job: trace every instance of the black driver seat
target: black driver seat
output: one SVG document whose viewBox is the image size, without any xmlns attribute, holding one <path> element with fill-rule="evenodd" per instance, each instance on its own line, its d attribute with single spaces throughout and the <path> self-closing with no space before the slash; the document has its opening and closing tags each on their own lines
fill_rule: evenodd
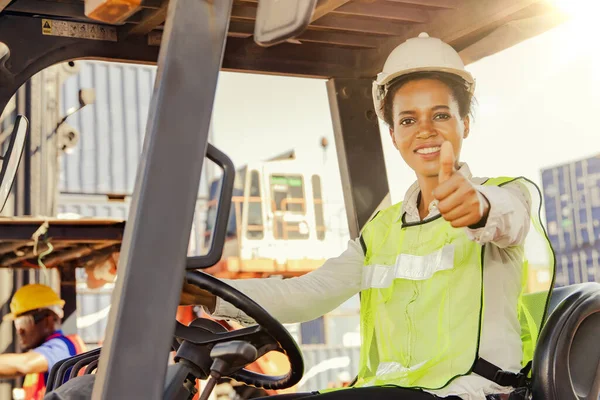
<svg viewBox="0 0 600 400">
<path fill-rule="evenodd" d="M 44 400 L 87 400 L 91 399 L 96 376 L 95 374 L 85 374 L 85 375 L 74 377 L 45 395 Z M 180 382 L 180 379 L 175 379 L 175 375 L 187 372 L 181 368 L 181 364 L 176 364 L 167 366 L 164 395 L 165 398 L 177 398 L 178 388 L 173 387 L 172 382 Z"/>
<path fill-rule="evenodd" d="M 533 364 L 533 400 L 598 400 L 600 395 L 600 283 L 585 283 L 554 289 L 549 308 L 549 317 L 540 335 Z"/>
</svg>

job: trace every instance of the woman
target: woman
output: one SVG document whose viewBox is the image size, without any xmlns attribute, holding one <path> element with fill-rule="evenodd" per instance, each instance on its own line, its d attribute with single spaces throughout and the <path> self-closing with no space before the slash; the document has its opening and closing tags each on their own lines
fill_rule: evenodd
<svg viewBox="0 0 600 400">
<path fill-rule="evenodd" d="M 354 389 L 318 394 L 294 394 L 293 398 L 315 397 L 352 399 L 376 397 L 406 399 L 457 398 L 470 400 L 506 398 L 523 384 L 523 376 L 517 374 L 531 359 L 531 349 L 535 344 L 524 335 L 518 318 L 524 271 L 524 241 L 530 230 L 531 198 L 526 181 L 503 178 L 487 179 L 473 178 L 466 163 L 459 162 L 463 140 L 469 136 L 474 81 L 453 49 L 439 40 L 423 34 L 396 47 L 373 86 L 376 113 L 388 124 L 391 141 L 417 178 L 402 202 L 380 212 L 365 226 L 359 239 L 351 242 L 342 256 L 327 261 L 321 268 L 301 277 L 284 280 L 276 279 L 226 280 L 228 284 L 248 295 L 283 323 L 308 321 L 329 312 L 357 293 L 361 292 L 361 355 L 359 377 Z M 201 304 L 217 317 L 252 323 L 243 313 L 204 291 L 185 284 L 181 304 Z"/>
</svg>

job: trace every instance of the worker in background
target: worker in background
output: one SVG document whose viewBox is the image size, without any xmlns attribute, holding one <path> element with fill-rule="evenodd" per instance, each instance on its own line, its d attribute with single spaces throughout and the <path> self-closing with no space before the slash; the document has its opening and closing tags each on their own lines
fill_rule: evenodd
<svg viewBox="0 0 600 400">
<path fill-rule="evenodd" d="M 475 82 L 455 50 L 446 43 L 422 33 L 419 37 L 410 39 L 393 50 L 373 85 L 375 112 L 388 125 L 390 141 L 406 164 L 414 171 L 416 180 L 405 194 L 404 201 L 382 210 L 363 228 L 360 238 L 350 241 L 348 249 L 313 272 L 292 279 L 223 280 L 251 298 L 282 323 L 295 323 L 313 320 L 335 309 L 357 293 L 361 294 L 361 352 L 358 377 L 352 388 L 283 395 L 280 399 L 362 399 L 375 398 L 404 400 L 453 399 L 471 400 L 528 398 L 528 374 L 544 312 L 544 300 L 535 311 L 521 300 L 527 284 L 526 237 L 542 231 L 537 211 L 542 198 L 532 182 L 522 178 L 476 178 L 461 157 L 463 142 L 471 134 L 471 112 Z M 180 304 L 201 304 L 216 318 L 235 319 L 251 325 L 253 320 L 232 305 L 203 290 L 185 283 Z M 548 291 L 541 297 L 547 301 Z"/>
<path fill-rule="evenodd" d="M 23 387 L 25 394 L 25 400 L 40 400 L 44 397 L 48 373 L 57 362 L 81 353 L 85 351 L 83 342 L 78 335 L 65 336 L 60 329 L 63 312 L 64 301 L 50 287 L 40 284 L 31 284 L 21 287 L 14 295 L 10 304 L 11 313 L 5 316 L 3 320 L 13 320 L 20 345 L 24 352 L 19 354 L 0 354 L 0 378 L 11 378 L 21 376 L 25 376 Z"/>
</svg>

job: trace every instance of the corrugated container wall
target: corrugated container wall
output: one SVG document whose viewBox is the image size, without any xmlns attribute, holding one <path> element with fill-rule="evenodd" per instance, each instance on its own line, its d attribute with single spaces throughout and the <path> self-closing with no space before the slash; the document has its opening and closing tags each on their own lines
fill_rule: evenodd
<svg viewBox="0 0 600 400">
<path fill-rule="evenodd" d="M 600 277 L 599 263 L 600 245 L 600 157 L 593 157 L 542 170 L 542 182 L 548 234 L 556 254 L 556 265 L 557 269 L 556 286 L 560 286 L 591 281 L 599 281 Z"/>
<path fill-rule="evenodd" d="M 61 106 L 63 116 L 69 108 L 78 107 L 78 93 L 80 89 L 95 88 L 96 96 L 95 103 L 86 107 L 68 118 L 67 122 L 79 132 L 79 141 L 75 147 L 62 157 L 59 187 L 61 193 L 91 194 L 114 194 L 127 195 L 132 194 L 143 145 L 149 109 L 156 77 L 156 67 L 150 66 L 92 61 L 82 61 L 77 64 L 79 72 L 65 81 L 62 87 Z M 207 183 L 206 174 L 213 170 L 210 166 L 203 169 L 199 195 L 205 195 Z"/>
<path fill-rule="evenodd" d="M 63 115 L 69 108 L 78 106 L 78 93 L 80 89 L 94 88 L 96 93 L 95 103 L 87 107 L 70 117 L 68 122 L 79 131 L 79 142 L 70 154 L 63 156 L 59 191 L 68 193 L 103 194 L 109 193 L 132 194 L 138 164 L 142 149 L 147 117 L 156 75 L 156 67 L 99 62 L 80 62 L 80 71 L 65 82 L 63 86 L 62 103 Z"/>
</svg>

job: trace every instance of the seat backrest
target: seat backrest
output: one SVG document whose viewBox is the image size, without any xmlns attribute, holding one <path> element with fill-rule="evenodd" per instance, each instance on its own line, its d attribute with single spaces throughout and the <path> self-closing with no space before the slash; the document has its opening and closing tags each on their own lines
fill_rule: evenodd
<svg viewBox="0 0 600 400">
<path fill-rule="evenodd" d="M 598 400 L 600 393 L 600 346 L 598 342 L 600 337 L 600 283 L 586 283 L 554 289 L 549 308 L 549 316 L 539 338 L 533 365 L 533 400 Z"/>
</svg>

